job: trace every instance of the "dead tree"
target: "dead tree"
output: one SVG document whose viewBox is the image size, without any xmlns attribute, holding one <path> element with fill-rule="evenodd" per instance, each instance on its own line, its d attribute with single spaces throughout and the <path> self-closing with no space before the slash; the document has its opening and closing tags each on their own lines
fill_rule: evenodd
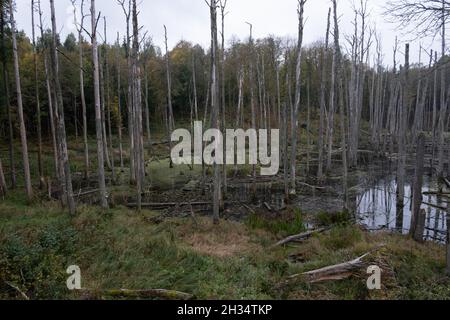
<svg viewBox="0 0 450 320">
<path fill-rule="evenodd" d="M 301 97 L 301 84 L 302 68 L 301 64 L 302 54 L 303 37 L 304 23 L 304 7 L 307 0 L 298 0 L 298 17 L 299 21 L 298 30 L 297 56 L 296 69 L 296 78 L 295 101 L 293 119 L 292 137 L 291 138 L 292 142 L 290 143 L 292 144 L 290 170 L 291 168 L 291 194 L 296 194 L 296 182 L 297 160 L 297 148 L 299 120 L 298 118 L 299 116 Z"/>
<path fill-rule="evenodd" d="M 62 92 L 60 79 L 59 76 L 59 58 L 57 48 L 58 39 L 57 32 L 55 11 L 54 0 L 50 0 L 52 28 L 51 55 L 52 76 L 54 92 L 56 97 L 55 102 L 56 105 L 55 110 L 56 127 L 59 156 L 60 169 L 64 174 L 63 179 L 60 181 L 62 185 L 62 189 L 65 194 L 65 196 L 70 215 L 75 215 L 76 208 L 73 193 L 71 172 L 69 160 L 66 132 L 64 117 L 64 109 Z"/>
<path fill-rule="evenodd" d="M 214 129 L 220 129 L 220 119 L 219 96 L 218 67 L 218 42 L 217 19 L 217 12 L 218 0 L 211 0 L 208 4 L 210 9 L 211 31 L 211 104 L 212 120 L 211 127 Z M 220 217 L 221 184 L 220 167 L 216 160 L 214 164 L 214 168 L 213 213 L 214 224 L 218 224 Z M 217 141 L 215 141 L 217 150 L 219 146 Z"/>
<path fill-rule="evenodd" d="M 222 117 L 221 126 L 224 131 L 226 127 L 226 108 L 225 103 L 226 105 L 225 98 L 225 17 L 227 14 L 226 10 L 227 0 L 219 0 L 221 15 L 221 52 L 220 56 L 221 74 L 220 78 L 221 80 L 221 103 Z M 222 195 L 227 193 L 227 167 L 224 163 L 223 168 L 223 193 Z M 225 149 L 225 143 L 224 146 Z M 223 198 L 222 201 L 223 204 Z"/>
<path fill-rule="evenodd" d="M 256 116 L 254 84 L 254 67 L 253 58 L 254 54 L 253 31 L 253 24 L 246 22 L 249 26 L 250 30 L 249 40 L 250 52 L 249 75 L 250 96 L 251 114 L 251 128 L 257 130 L 257 127 Z M 253 187 L 255 193 L 256 191 L 256 165 L 253 165 L 252 167 Z"/>
<path fill-rule="evenodd" d="M 24 176 L 25 188 L 28 200 L 30 202 L 32 201 L 33 195 L 29 161 L 27 139 L 27 135 L 24 116 L 22 95 L 22 91 L 20 74 L 19 59 L 17 41 L 17 36 L 16 23 L 14 17 L 14 9 L 13 0 L 9 0 L 11 33 L 12 36 L 13 54 L 15 77 L 17 96 L 17 104 L 19 119 L 22 150 L 23 163 L 24 171 Z"/>
<path fill-rule="evenodd" d="M 108 58 L 107 49 L 107 24 L 106 17 L 103 17 L 104 21 L 104 45 L 105 49 L 104 60 L 104 69 L 105 73 L 104 84 L 106 86 L 106 90 L 105 94 L 106 96 L 105 100 L 106 104 L 106 118 L 108 129 L 109 147 L 112 176 L 112 182 L 114 183 L 116 179 L 115 162 L 113 141 L 113 137 L 111 115 L 111 106 L 110 83 L 110 75 Z"/>
<path fill-rule="evenodd" d="M 446 23 L 447 17 L 448 7 L 446 7 L 446 1 L 442 0 L 442 45 L 442 63 L 444 64 L 441 71 L 441 96 L 440 113 L 438 127 L 438 138 L 439 144 L 438 159 L 439 163 L 437 172 L 440 179 L 444 178 L 444 162 L 447 160 L 444 158 L 445 142 L 445 135 L 447 120 L 446 114 L 447 114 L 446 87 L 446 65 L 444 60 L 446 53 Z"/>
<path fill-rule="evenodd" d="M 45 184 L 43 164 L 42 155 L 42 140 L 41 117 L 41 112 L 39 92 L 38 66 L 37 51 L 35 31 L 35 4 L 34 0 L 31 0 L 32 29 L 33 58 L 34 68 L 35 96 L 36 110 L 37 128 L 38 150 L 38 171 L 40 184 L 40 188 L 43 189 Z"/>
<path fill-rule="evenodd" d="M 84 179 L 88 180 L 89 176 L 90 167 L 89 156 L 88 133 L 87 122 L 87 111 L 85 95 L 84 80 L 84 70 L 83 47 L 83 38 L 82 34 L 84 29 L 84 21 L 86 17 L 84 13 L 84 0 L 81 0 L 80 6 L 81 14 L 80 22 L 77 21 L 76 8 L 76 0 L 71 0 L 74 8 L 75 23 L 77 27 L 78 34 L 79 52 L 79 64 L 80 68 L 79 73 L 80 91 L 82 111 L 83 123 L 83 133 L 84 155 Z"/>
<path fill-rule="evenodd" d="M 100 95 L 100 83 L 99 62 L 97 38 L 97 26 L 99 18 L 96 13 L 95 0 L 91 0 L 91 38 L 92 48 L 93 70 L 94 89 L 95 109 L 96 131 L 97 148 L 98 168 L 98 180 L 100 196 L 100 204 L 103 209 L 108 209 L 108 204 L 105 178 L 104 157 L 104 152 L 102 128 L 101 106 Z"/>
<path fill-rule="evenodd" d="M 43 51 L 44 69 L 47 92 L 49 118 L 51 133 L 52 142 L 53 148 L 54 164 L 55 168 L 55 174 L 58 180 L 60 180 L 60 171 L 58 157 L 58 150 L 56 134 L 55 118 L 54 113 L 53 97 L 51 85 L 50 81 L 51 76 L 50 73 L 48 52 L 47 48 L 44 48 Z M 39 24 L 41 39 L 44 39 L 43 14 L 41 7 L 41 2 L 42 1 L 38 0 Z"/>
<path fill-rule="evenodd" d="M 407 111 L 409 107 L 409 95 L 408 91 L 409 87 L 409 44 L 406 44 L 405 49 L 405 65 L 402 74 L 402 82 L 399 109 L 399 126 L 397 138 L 398 146 L 397 182 L 397 212 L 403 212 L 404 208 L 405 195 L 406 151 L 406 145 L 407 139 L 406 135 L 407 125 Z"/>
<path fill-rule="evenodd" d="M 136 183 L 135 156 L 134 158 L 135 150 L 134 152 L 135 146 L 134 130 L 133 103 L 132 84 L 133 86 L 131 55 L 131 39 L 130 30 L 131 8 L 131 0 L 128 0 L 128 7 L 126 4 L 126 0 L 117 0 L 123 11 L 125 17 L 126 27 L 126 55 L 128 75 L 127 94 L 127 102 L 128 124 L 128 130 L 130 147 L 130 182 L 132 185 Z"/>
<path fill-rule="evenodd" d="M 425 137 L 423 133 L 420 133 L 418 139 L 417 144 L 416 167 L 413 188 L 413 198 L 412 203 L 413 207 L 412 212 L 412 218 L 411 225 L 410 234 L 414 239 L 415 241 L 422 242 L 424 239 L 424 229 L 425 225 L 424 212 L 422 212 L 421 207 L 423 200 L 422 192 L 423 182 L 424 169 Z"/>
<path fill-rule="evenodd" d="M 142 97 L 141 78 L 141 71 L 139 63 L 139 49 L 140 45 L 139 34 L 138 13 L 136 0 L 132 0 L 132 15 L 133 37 L 133 42 L 131 55 L 132 69 L 132 76 L 133 84 L 132 82 L 133 93 L 132 97 L 134 123 L 134 128 L 133 126 L 134 133 L 133 135 L 135 139 L 134 143 L 135 147 L 134 153 L 135 161 L 135 171 L 137 191 L 138 210 L 141 210 L 143 188 L 145 181 L 144 141 L 143 140 Z"/>
<path fill-rule="evenodd" d="M 327 24 L 327 28 L 325 40 L 325 46 L 321 54 L 321 73 L 320 96 L 320 116 L 318 145 L 319 155 L 318 172 L 317 174 L 319 181 L 323 179 L 324 151 L 324 139 L 325 125 L 326 103 L 326 87 L 327 71 L 328 59 L 329 39 L 331 20 L 331 7 L 328 12 Z"/>
<path fill-rule="evenodd" d="M 165 59 L 166 67 L 167 92 L 167 102 L 168 128 L 169 148 L 172 149 L 171 136 L 175 126 L 175 125 L 172 102 L 172 84 L 171 80 L 170 59 L 170 54 L 168 48 L 168 42 L 167 29 L 164 24 L 165 36 L 165 45 L 166 55 Z M 170 168 L 174 167 L 173 166 L 172 160 L 170 160 Z"/>
<path fill-rule="evenodd" d="M 121 92 L 121 75 L 120 52 L 120 36 L 118 32 L 117 37 L 116 63 L 117 71 L 117 92 L 118 114 L 117 125 L 119 144 L 120 162 L 121 170 L 125 169 L 124 168 L 123 148 L 122 135 L 122 115 Z"/>
<path fill-rule="evenodd" d="M 10 101 L 9 86 L 9 76 L 8 72 L 6 55 L 5 40 L 5 28 L 6 22 L 5 11 L 7 6 L 5 1 L 1 3 L 3 4 L 0 9 L 0 46 L 3 75 L 4 97 L 7 111 L 8 123 L 8 138 L 9 160 L 10 170 L 11 188 L 15 189 L 17 184 L 16 177 L 16 166 L 15 162 L 14 141 L 14 133 L 13 124 Z"/>
<path fill-rule="evenodd" d="M 345 115 L 344 86 L 343 84 L 344 80 L 342 64 L 342 58 L 340 46 L 340 37 L 337 10 L 337 0 L 333 0 L 334 22 L 334 55 L 333 59 L 334 63 L 333 72 L 334 76 L 337 81 L 339 91 L 338 94 L 338 104 L 340 112 L 339 117 L 341 136 L 342 161 L 343 173 L 342 180 L 343 178 L 343 189 L 344 211 L 349 211 L 348 177 L 347 144 L 347 132 L 345 122 Z"/>
</svg>

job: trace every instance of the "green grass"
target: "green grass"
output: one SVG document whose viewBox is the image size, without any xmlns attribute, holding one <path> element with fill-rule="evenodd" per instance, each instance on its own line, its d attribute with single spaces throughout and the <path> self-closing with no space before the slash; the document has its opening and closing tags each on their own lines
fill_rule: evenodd
<svg viewBox="0 0 450 320">
<path fill-rule="evenodd" d="M 156 214 L 148 211 L 141 214 L 121 208 L 103 212 L 97 208 L 85 206 L 80 208 L 77 218 L 71 218 L 59 208 L 58 203 L 44 203 L 30 207 L 22 203 L 21 197 L 12 193 L 0 206 L 0 278 L 12 283 L 33 299 L 78 299 L 82 297 L 67 290 L 65 286 L 67 276 L 64 271 L 71 265 L 80 265 L 82 272 L 82 286 L 93 290 L 126 288 L 133 289 L 163 288 L 189 292 L 202 299 L 450 299 L 449 278 L 445 277 L 445 255 L 443 247 L 433 244 L 419 245 L 402 236 L 383 234 L 367 234 L 353 226 L 340 226 L 297 246 L 274 249 L 270 246 L 282 236 L 299 232 L 304 228 L 301 214 L 294 215 L 290 221 L 281 222 L 276 219 L 272 222 L 253 216 L 245 224 L 224 221 L 218 226 L 214 226 L 209 218 L 198 218 L 199 224 L 195 225 L 191 219 L 170 219 L 158 225 L 149 223 L 147 218 Z M 368 258 L 368 263 L 380 264 L 386 272 L 383 276 L 383 291 L 369 292 L 365 286 L 366 275 L 362 272 L 347 280 L 311 285 L 300 279 L 286 285 L 286 279 L 290 275 L 350 260 L 369 251 L 381 243 L 385 243 L 386 247 Z M 0 299 L 20 298 L 17 292 L 3 282 L 0 286 Z M 302 256 L 302 261 L 294 263 L 286 258 L 291 255 Z"/>
</svg>

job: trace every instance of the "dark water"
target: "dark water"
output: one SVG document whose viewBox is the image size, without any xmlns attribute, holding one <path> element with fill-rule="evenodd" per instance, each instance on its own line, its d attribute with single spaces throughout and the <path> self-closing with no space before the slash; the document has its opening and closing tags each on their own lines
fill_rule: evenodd
<svg viewBox="0 0 450 320">
<path fill-rule="evenodd" d="M 411 225 L 411 212 L 412 194 L 411 181 L 405 187 L 405 208 L 401 211 L 397 212 L 396 186 L 396 179 L 392 176 L 388 176 L 379 180 L 360 194 L 357 198 L 357 215 L 361 224 L 366 226 L 370 230 L 377 230 L 384 229 L 396 231 L 406 234 L 409 232 Z M 425 239 L 441 242 L 445 242 L 447 229 L 446 222 L 446 212 L 442 210 L 423 204 L 422 207 L 427 213 L 425 234 L 424 235 Z M 434 195 L 423 195 L 424 202 L 446 208 L 448 199 Z M 423 191 L 424 193 L 438 190 L 437 184 L 428 177 L 425 177 Z"/>
</svg>

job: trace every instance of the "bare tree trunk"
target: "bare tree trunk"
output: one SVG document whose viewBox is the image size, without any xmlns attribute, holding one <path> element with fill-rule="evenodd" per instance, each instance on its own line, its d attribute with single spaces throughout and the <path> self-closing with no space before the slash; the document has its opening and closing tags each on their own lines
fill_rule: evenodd
<svg viewBox="0 0 450 320">
<path fill-rule="evenodd" d="M 135 158 L 137 191 L 138 211 L 141 211 L 143 187 L 145 182 L 145 172 L 144 149 L 143 135 L 142 104 L 141 73 L 139 63 L 139 36 L 138 13 L 136 0 L 132 0 L 132 13 L 133 35 L 132 57 L 133 91 L 134 126 L 135 148 Z"/>
<path fill-rule="evenodd" d="M 7 65 L 5 43 L 5 32 L 4 28 L 6 23 L 5 18 L 5 10 L 0 10 L 0 47 L 2 64 L 3 74 L 3 82 L 6 106 L 8 118 L 8 134 L 9 142 L 8 140 L 10 170 L 11 186 L 12 189 L 15 189 L 17 184 L 16 177 L 16 169 L 14 147 L 14 133 L 12 121 L 11 107 L 10 102 L 9 89 L 9 77 Z"/>
<path fill-rule="evenodd" d="M 168 118 L 168 130 L 169 146 L 170 150 L 172 149 L 171 136 L 172 133 L 174 129 L 174 117 L 172 103 L 172 88 L 171 77 L 170 62 L 170 58 L 168 49 L 168 45 L 167 30 L 166 26 L 164 26 L 165 34 L 165 38 L 166 60 L 165 58 L 166 66 L 167 86 Z M 170 162 L 170 168 L 173 168 L 173 164 L 171 159 Z"/>
<path fill-rule="evenodd" d="M 95 6 L 95 0 L 91 0 L 91 23 L 92 29 L 91 33 L 92 49 L 94 87 L 95 107 L 97 151 L 98 163 L 98 179 L 100 195 L 100 202 L 103 209 L 108 209 L 108 203 L 105 179 L 104 156 L 104 152 L 102 128 L 101 106 L 100 97 L 100 83 L 99 62 L 97 38 L 97 25 L 98 19 Z"/>
<path fill-rule="evenodd" d="M 399 213 L 404 211 L 405 202 L 405 177 L 406 155 L 406 140 L 407 112 L 409 104 L 409 98 L 408 94 L 409 84 L 408 77 L 409 79 L 409 44 L 406 44 L 405 48 L 405 65 L 402 77 L 403 82 L 399 114 L 399 126 L 398 141 L 399 155 L 397 173 L 397 212 Z"/>
<path fill-rule="evenodd" d="M 73 94 L 73 98 L 74 116 L 74 120 L 75 136 L 75 140 L 78 141 L 78 117 L 77 102 L 77 98 L 76 94 Z"/>
<path fill-rule="evenodd" d="M 226 108 L 225 103 L 226 105 L 225 96 L 225 21 L 227 0 L 220 0 L 221 18 L 222 26 L 221 24 L 222 29 L 221 34 L 221 52 L 220 56 L 221 62 L 220 60 L 221 68 L 221 100 L 222 120 L 221 122 L 222 130 L 226 130 Z M 221 194 L 222 197 L 221 202 L 221 207 L 224 208 L 224 201 L 223 197 L 226 195 L 228 187 L 227 184 L 227 167 L 225 162 L 222 169 L 223 171 L 223 191 Z M 224 148 L 226 147 L 224 143 Z"/>
<path fill-rule="evenodd" d="M 87 109 L 85 96 L 84 79 L 84 70 L 83 47 L 83 39 L 82 35 L 84 26 L 84 21 L 86 17 L 84 13 L 84 0 L 81 0 L 80 8 L 81 12 L 81 19 L 77 28 L 78 32 L 79 54 L 79 62 L 80 68 L 79 72 L 80 84 L 80 91 L 82 111 L 83 123 L 83 133 L 84 155 L 84 178 L 86 181 L 89 177 L 90 166 L 89 159 L 88 131 L 87 124 Z M 76 19 L 76 10 L 75 1 L 73 0 L 74 14 Z M 75 20 L 76 24 L 79 23 Z"/>
<path fill-rule="evenodd" d="M 131 58 L 131 41 L 130 28 L 131 6 L 131 0 L 128 0 L 128 8 L 127 8 L 125 3 L 127 0 L 117 0 L 121 6 L 125 16 L 126 24 L 126 52 L 128 75 L 127 96 L 126 103 L 127 101 L 128 124 L 128 130 L 130 145 L 130 184 L 136 184 L 135 156 L 134 158 L 135 150 L 134 126 L 133 109 L 133 96 L 132 92 L 133 88 L 133 76 Z"/>
<path fill-rule="evenodd" d="M 441 101 L 439 121 L 438 130 L 439 138 L 439 148 L 438 161 L 439 159 L 438 174 L 439 178 L 444 178 L 444 166 L 445 158 L 444 160 L 445 139 L 444 135 L 446 128 L 445 129 L 447 109 L 446 92 L 446 64 L 444 60 L 446 52 L 446 20 L 447 16 L 446 11 L 446 1 L 442 0 L 442 64 L 443 64 L 441 72 Z"/>
<path fill-rule="evenodd" d="M 321 54 L 321 73 L 320 96 L 320 112 L 319 135 L 319 140 L 318 144 L 319 154 L 318 172 L 317 175 L 320 182 L 323 178 L 324 152 L 324 139 L 325 123 L 326 103 L 326 99 L 325 97 L 327 72 L 328 56 L 329 39 L 331 20 L 331 7 L 328 12 L 327 25 L 327 30 L 326 35 L 325 46 Z"/>
<path fill-rule="evenodd" d="M 251 128 L 257 130 L 256 115 L 255 101 L 254 82 L 254 65 L 252 60 L 250 62 L 249 69 L 249 79 L 250 93 L 251 115 Z M 254 53 L 253 36 L 252 38 L 253 32 L 253 28 L 252 24 L 249 23 L 250 31 L 249 42 L 250 50 L 250 54 L 251 60 L 253 57 Z M 252 167 L 253 187 L 253 191 L 256 192 L 256 165 L 253 165 Z"/>
<path fill-rule="evenodd" d="M 40 184 L 40 189 L 43 189 L 45 184 L 43 164 L 42 155 L 42 141 L 41 118 L 41 113 L 39 93 L 38 71 L 37 56 L 37 52 L 35 32 L 35 4 L 34 0 L 31 0 L 32 22 L 32 32 L 33 54 L 34 71 L 35 91 L 36 114 L 37 122 L 37 127 L 38 149 L 38 172 L 40 179 L 39 178 Z"/>
<path fill-rule="evenodd" d="M 209 7 L 210 7 L 211 29 L 211 100 L 212 122 L 212 129 L 220 129 L 219 85 L 217 76 L 218 70 L 218 47 L 217 24 L 217 6 L 218 0 L 210 0 Z M 214 166 L 214 180 L 213 203 L 213 216 L 214 224 L 218 224 L 220 217 L 221 184 L 220 179 L 221 179 L 220 166 L 215 161 Z"/>
<path fill-rule="evenodd" d="M 297 150 L 298 132 L 299 116 L 301 97 L 301 80 L 302 70 L 301 66 L 302 52 L 303 37 L 304 23 L 304 6 L 307 0 L 299 0 L 298 15 L 299 20 L 298 31 L 297 57 L 296 70 L 296 84 L 295 101 L 293 117 L 292 139 L 291 162 L 291 189 L 290 193 L 295 195 L 296 193 Z"/>
<path fill-rule="evenodd" d="M 12 39 L 14 64 L 15 76 L 17 95 L 17 105 L 19 117 L 20 127 L 20 132 L 22 148 L 23 163 L 24 171 L 24 176 L 25 188 L 28 200 L 30 202 L 32 201 L 33 195 L 28 152 L 27 139 L 27 135 L 24 116 L 23 107 L 21 84 L 18 51 L 16 33 L 17 33 L 15 20 L 14 17 L 14 11 L 13 0 L 9 0 L 10 10 L 10 19 Z"/>
<path fill-rule="evenodd" d="M 333 0 L 334 22 L 334 68 L 333 72 L 338 83 L 339 94 L 338 101 L 340 113 L 339 117 L 340 123 L 341 139 L 342 157 L 343 175 L 343 179 L 344 211 L 348 211 L 349 209 L 348 178 L 347 146 L 346 132 L 345 119 L 345 107 L 344 94 L 342 60 L 341 56 L 339 28 L 337 10 L 337 0 Z"/>
<path fill-rule="evenodd" d="M 199 119 L 198 102 L 197 87 L 196 72 L 195 55 L 193 51 L 192 60 L 192 75 L 194 100 L 194 108 L 195 118 L 197 122 Z"/>
<path fill-rule="evenodd" d="M 423 185 L 424 165 L 424 159 L 425 137 L 423 133 L 421 132 L 418 137 L 417 146 L 416 164 L 416 168 L 413 189 L 413 195 L 412 206 L 413 204 L 411 227 L 410 234 L 414 239 L 414 240 L 419 242 L 423 242 L 424 238 L 424 231 L 423 226 L 420 222 L 421 210 L 421 206 L 423 201 L 422 190 Z"/>
<path fill-rule="evenodd" d="M 52 70 L 55 93 L 56 97 L 55 101 L 57 105 L 55 109 L 55 114 L 57 121 L 57 132 L 60 154 L 60 167 L 64 172 L 64 179 L 63 183 L 66 194 L 66 199 L 70 215 L 75 215 L 76 211 L 75 203 L 74 201 L 71 174 L 66 137 L 66 131 L 64 119 L 64 109 L 61 85 L 59 77 L 59 62 L 57 48 L 57 33 L 55 11 L 54 0 L 50 0 L 51 9 L 52 31 Z"/>
<path fill-rule="evenodd" d="M 148 85 L 149 87 L 148 80 L 148 71 L 146 66 L 146 62 L 144 60 L 144 69 L 143 67 L 144 72 L 144 76 L 145 82 L 144 86 L 145 86 L 144 92 L 145 106 L 145 116 L 146 124 L 147 142 L 150 149 L 152 146 L 151 135 L 150 120 L 149 101 Z"/>
<path fill-rule="evenodd" d="M 111 120 L 111 106 L 110 83 L 110 75 L 107 51 L 107 24 L 106 17 L 104 17 L 104 37 L 105 55 L 104 59 L 105 79 L 104 84 L 106 87 L 106 93 L 105 91 L 106 97 L 105 101 L 106 103 L 106 113 L 108 129 L 109 147 L 112 176 L 112 183 L 114 184 L 116 180 L 115 162 L 113 140 L 113 136 Z"/>
<path fill-rule="evenodd" d="M 59 167 L 58 152 L 58 148 L 56 135 L 55 120 L 53 101 L 52 91 L 50 81 L 50 72 L 48 64 L 48 53 L 46 48 L 44 48 L 43 57 L 44 55 L 44 66 L 47 94 L 49 113 L 51 133 L 53 148 L 54 163 L 55 169 L 55 174 L 58 180 L 62 179 L 61 178 L 59 173 L 60 171 Z M 43 15 L 41 8 L 41 4 L 40 0 L 38 0 L 38 8 L 39 12 L 40 22 L 39 28 L 40 28 L 41 39 L 45 38 L 44 37 L 44 33 L 42 17 Z"/>
<path fill-rule="evenodd" d="M 117 120 L 119 144 L 120 159 L 120 163 L 121 169 L 123 172 L 124 166 L 123 150 L 122 135 L 122 114 L 121 93 L 121 84 L 120 51 L 120 41 L 119 32 L 117 35 L 117 54 L 116 58 L 117 70 L 117 86 L 118 108 L 118 118 Z"/>
<path fill-rule="evenodd" d="M 104 42 L 104 57 L 103 57 L 101 48 L 99 51 L 99 63 L 100 85 L 101 106 L 102 128 L 102 135 L 104 152 L 104 156 L 105 162 L 109 170 L 112 170 L 112 165 L 109 154 L 108 137 L 106 128 L 107 120 L 106 110 L 107 108 L 106 85 L 106 58 L 107 60 L 106 53 L 106 42 Z"/>
</svg>

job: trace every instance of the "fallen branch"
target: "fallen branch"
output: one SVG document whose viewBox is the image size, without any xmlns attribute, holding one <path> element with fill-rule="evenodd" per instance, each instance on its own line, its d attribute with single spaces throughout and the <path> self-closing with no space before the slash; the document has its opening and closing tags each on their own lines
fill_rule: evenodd
<svg viewBox="0 0 450 320">
<path fill-rule="evenodd" d="M 28 296 L 21 290 L 20 289 L 20 288 L 11 283 L 7 281 L 5 281 L 5 285 L 6 284 L 10 287 L 15 290 L 26 300 L 30 300 Z"/>
<path fill-rule="evenodd" d="M 296 235 L 291 236 L 284 239 L 275 244 L 273 247 L 281 246 L 291 242 L 303 241 L 308 239 L 314 235 L 317 234 L 322 233 L 329 230 L 331 228 L 321 228 L 319 229 L 310 231 Z"/>
<path fill-rule="evenodd" d="M 360 269 L 366 265 L 363 259 L 384 247 L 384 245 L 380 245 L 380 246 L 356 259 L 343 263 L 326 267 L 319 269 L 291 276 L 289 279 L 295 279 L 299 277 L 306 277 L 309 283 L 315 283 L 333 280 L 341 280 L 346 279 L 353 275 L 354 271 Z"/>
<path fill-rule="evenodd" d="M 167 300 L 192 300 L 196 298 L 191 294 L 186 293 L 172 290 L 159 289 L 137 290 L 122 289 L 110 290 L 96 290 L 82 289 L 78 290 L 81 294 L 88 297 L 92 297 L 103 296 L 115 298 L 139 298 L 143 299 L 147 298 L 157 298 Z"/>
<path fill-rule="evenodd" d="M 310 185 L 310 184 L 302 182 L 297 182 L 298 185 L 300 185 L 313 189 L 320 190 L 324 190 L 327 188 L 323 187 Z"/>
<path fill-rule="evenodd" d="M 424 205 L 432 207 L 436 209 L 442 210 L 443 211 L 447 211 L 447 208 L 442 206 L 437 205 L 430 203 L 426 202 L 422 202 L 423 204 Z"/>
</svg>

